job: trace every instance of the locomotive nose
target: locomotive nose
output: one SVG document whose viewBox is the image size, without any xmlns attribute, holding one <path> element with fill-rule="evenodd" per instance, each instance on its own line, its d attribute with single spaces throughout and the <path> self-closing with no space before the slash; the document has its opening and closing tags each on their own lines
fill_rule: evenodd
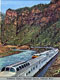
<svg viewBox="0 0 60 80">
<path fill-rule="evenodd" d="M 15 71 L 13 74 L 13 72 L 3 71 L 4 72 L 0 72 L 0 77 L 11 77 L 15 75 Z"/>
</svg>

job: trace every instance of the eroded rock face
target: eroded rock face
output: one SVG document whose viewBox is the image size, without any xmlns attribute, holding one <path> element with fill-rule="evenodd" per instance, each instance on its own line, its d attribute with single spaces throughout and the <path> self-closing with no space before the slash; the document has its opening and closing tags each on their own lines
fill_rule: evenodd
<svg viewBox="0 0 60 80">
<path fill-rule="evenodd" d="M 18 30 L 22 29 L 20 28 L 27 24 L 31 25 L 35 25 L 44 26 L 51 22 L 53 22 L 57 21 L 60 17 L 60 0 L 52 0 L 51 2 L 53 3 L 51 4 L 46 8 L 45 8 L 43 12 L 38 9 L 39 8 L 34 8 L 30 11 L 26 9 L 26 10 L 23 11 L 18 13 L 14 10 L 8 9 L 6 13 L 5 24 L 9 24 L 14 23 L 12 24 L 16 25 L 17 29 Z"/>
<path fill-rule="evenodd" d="M 13 22 L 17 20 L 17 12 L 14 10 L 9 9 L 6 11 L 5 24 L 10 24 L 11 22 L 15 23 Z"/>
</svg>

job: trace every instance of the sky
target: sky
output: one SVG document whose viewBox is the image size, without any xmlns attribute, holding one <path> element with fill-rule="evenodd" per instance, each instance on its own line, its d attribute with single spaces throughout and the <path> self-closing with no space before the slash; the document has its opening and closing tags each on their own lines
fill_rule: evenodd
<svg viewBox="0 0 60 80">
<path fill-rule="evenodd" d="M 5 13 L 7 9 L 11 8 L 12 9 L 16 9 L 26 7 L 32 7 L 33 6 L 41 3 L 46 4 L 47 2 L 47 4 L 51 1 L 49 0 L 1 0 L 1 4 L 0 2 L 1 7 L 0 12 Z"/>
</svg>

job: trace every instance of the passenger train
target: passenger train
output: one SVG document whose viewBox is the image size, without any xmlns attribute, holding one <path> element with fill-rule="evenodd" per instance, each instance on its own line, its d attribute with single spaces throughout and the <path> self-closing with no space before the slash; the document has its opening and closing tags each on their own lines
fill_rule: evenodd
<svg viewBox="0 0 60 80">
<path fill-rule="evenodd" d="M 58 54 L 59 50 L 57 49 L 51 49 L 53 50 L 48 50 L 44 52 L 40 53 L 37 53 L 32 56 L 32 59 L 24 62 L 18 62 L 18 63 L 7 66 L 6 66 L 2 68 L 0 73 L 0 77 L 18 77 L 29 76 L 33 76 L 44 66 L 55 56 Z M 35 56 L 35 57 L 34 58 L 34 56 Z"/>
</svg>

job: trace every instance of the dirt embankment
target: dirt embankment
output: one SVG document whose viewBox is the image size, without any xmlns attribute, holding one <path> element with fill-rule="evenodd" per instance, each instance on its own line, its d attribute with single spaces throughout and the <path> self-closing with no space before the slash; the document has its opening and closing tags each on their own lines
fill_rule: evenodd
<svg viewBox="0 0 60 80">
<path fill-rule="evenodd" d="M 0 42 L 0 53 L 4 53 L 5 51 L 5 53 L 11 50 L 9 47 L 5 46 L 3 46 Z"/>
<path fill-rule="evenodd" d="M 4 47 L 13 48 L 17 48 L 17 46 L 11 45 L 7 45 Z"/>
<path fill-rule="evenodd" d="M 31 49 L 30 46 L 26 45 L 21 46 L 17 47 L 17 49 L 23 49 L 24 50 Z"/>
<path fill-rule="evenodd" d="M 0 57 L 10 56 L 11 55 L 20 53 L 22 51 L 13 51 L 13 48 L 26 50 L 29 49 L 30 49 L 30 47 L 26 45 L 21 46 L 17 47 L 19 46 L 9 45 L 7 45 L 3 46 L 0 42 Z"/>
</svg>

